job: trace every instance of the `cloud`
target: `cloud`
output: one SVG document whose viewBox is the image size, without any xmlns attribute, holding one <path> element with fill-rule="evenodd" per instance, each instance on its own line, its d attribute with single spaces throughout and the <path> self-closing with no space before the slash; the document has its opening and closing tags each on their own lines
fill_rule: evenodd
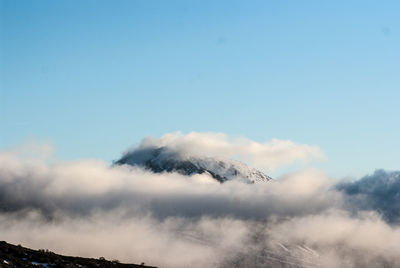
<svg viewBox="0 0 400 268">
<path fill-rule="evenodd" d="M 206 133 L 192 132 L 185 135 L 179 132 L 166 134 L 160 138 L 156 138 L 148 137 L 144 139 L 139 146 L 128 151 L 130 153 L 148 148 L 159 147 L 167 147 L 174 151 L 178 152 L 184 155 L 206 157 L 235 158 L 246 162 L 255 167 L 263 169 L 272 170 L 285 165 L 291 164 L 298 161 L 306 162 L 315 159 L 320 159 L 324 157 L 321 149 L 316 146 L 312 146 L 304 144 L 297 144 L 289 140 L 285 140 L 273 139 L 269 142 L 261 143 L 245 138 L 229 138 L 225 133 L 214 133 L 210 132 Z"/>
<path fill-rule="evenodd" d="M 12 152 L 0 152 L 0 230 L 2 240 L 35 248 L 45 248 L 65 254 L 116 259 L 127 262 L 145 263 L 165 267 L 280 267 L 284 264 L 310 267 L 395 267 L 400 265 L 400 251 L 397 246 L 400 241 L 400 229 L 396 221 L 387 220 L 386 214 L 397 209 L 395 205 L 387 206 L 388 202 L 396 200 L 398 173 L 379 171 L 356 182 L 343 182 L 331 179 L 320 170 L 308 169 L 292 173 L 270 182 L 253 184 L 231 181 L 221 184 L 206 174 L 186 176 L 175 173 L 153 173 L 137 167 L 121 166 L 109 166 L 105 161 L 89 160 L 50 163 L 43 160 L 31 160 Z"/>
<path fill-rule="evenodd" d="M 398 244 L 400 240 L 400 228 L 397 226 L 392 226 L 385 222 L 375 213 L 371 212 L 352 215 L 344 211 L 332 210 L 326 212 L 314 215 L 304 215 L 300 217 L 294 217 L 289 220 L 270 226 L 267 231 L 271 240 L 290 245 L 300 245 L 313 249 L 319 255 L 318 262 L 322 267 L 398 267 L 400 263 Z"/>
<path fill-rule="evenodd" d="M 347 194 L 347 202 L 350 209 L 356 210 L 375 210 L 382 214 L 387 221 L 400 223 L 400 208 L 398 204 L 400 203 L 400 171 L 388 172 L 381 170 L 377 170 L 371 175 L 366 176 L 357 181 L 351 182 L 343 182 L 336 187 Z"/>
<path fill-rule="evenodd" d="M 329 206 L 338 199 L 335 192 L 330 192 L 327 182 L 327 177 L 321 172 L 313 170 L 304 171 L 281 179 L 279 183 L 261 184 L 244 184 L 240 181 L 230 181 L 222 185 L 206 174 L 199 174 L 189 177 L 174 173 L 160 173 L 156 174 L 138 167 L 120 166 L 109 167 L 104 161 L 87 160 L 49 164 L 38 162 L 34 163 L 12 157 L 5 157 L 0 155 L 0 170 L 3 174 L 0 178 L 0 200 L 2 205 L 0 209 L 13 211 L 26 209 L 28 207 L 50 215 L 60 210 L 69 214 L 87 214 L 97 209 L 110 210 L 122 207 L 132 210 L 150 212 L 154 217 L 163 218 L 170 216 L 200 217 L 206 215 L 242 218 L 263 219 L 272 214 L 282 215 L 299 213 L 300 206 L 310 212 L 317 212 L 325 207 Z M 309 204 L 312 199 L 318 199 L 319 203 Z"/>
</svg>

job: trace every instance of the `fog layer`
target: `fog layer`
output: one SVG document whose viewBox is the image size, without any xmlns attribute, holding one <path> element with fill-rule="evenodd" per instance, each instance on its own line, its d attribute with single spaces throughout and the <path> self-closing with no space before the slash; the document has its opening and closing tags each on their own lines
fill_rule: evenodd
<svg viewBox="0 0 400 268">
<path fill-rule="evenodd" d="M 0 152 L 0 240 L 35 248 L 44 248 L 64 254 L 115 259 L 126 262 L 146 263 L 163 267 L 259 267 L 276 265 L 280 263 L 300 267 L 389 267 L 400 266 L 400 229 L 397 223 L 399 214 L 398 204 L 400 179 L 399 172 L 378 171 L 357 181 L 342 181 L 330 178 L 320 170 L 312 169 L 301 170 L 266 183 L 246 184 L 237 179 L 221 184 L 206 174 L 185 176 L 174 173 L 153 173 L 139 167 L 121 166 L 111 166 L 104 161 L 88 160 L 49 163 L 46 159 L 28 158 L 15 152 Z"/>
</svg>

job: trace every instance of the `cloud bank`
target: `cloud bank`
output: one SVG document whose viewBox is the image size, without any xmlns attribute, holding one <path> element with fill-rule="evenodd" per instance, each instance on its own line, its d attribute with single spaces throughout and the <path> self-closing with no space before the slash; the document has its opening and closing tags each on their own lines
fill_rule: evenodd
<svg viewBox="0 0 400 268">
<path fill-rule="evenodd" d="M 0 152 L 0 228 L 1 240 L 36 248 L 44 248 L 66 254 L 115 259 L 126 262 L 145 263 L 162 267 L 280 267 L 284 264 L 288 267 L 396 267 L 400 265 L 400 227 L 396 222 L 398 210 L 395 202 L 399 196 L 397 189 L 400 179 L 398 172 L 378 171 L 357 181 L 347 182 L 333 180 L 319 170 L 309 169 L 289 174 L 271 182 L 252 184 L 247 184 L 234 180 L 221 184 L 206 174 L 186 176 L 175 173 L 153 173 L 138 167 L 120 166 L 110 166 L 103 161 L 89 160 L 49 163 L 44 160 L 33 160 L 12 152 Z"/>
<path fill-rule="evenodd" d="M 167 146 L 173 150 L 185 155 L 205 157 L 235 158 L 248 163 L 252 166 L 262 169 L 270 170 L 299 161 L 305 162 L 315 159 L 320 159 L 324 157 L 322 151 L 316 146 L 312 146 L 304 144 L 297 144 L 289 140 L 285 140 L 273 139 L 269 142 L 261 143 L 245 138 L 229 138 L 225 133 L 212 133 L 214 132 L 205 133 L 191 132 L 185 135 L 179 132 L 166 134 L 160 138 L 155 138 L 149 137 L 144 139 L 139 146 L 128 151 L 153 147 L 162 147 Z"/>
<path fill-rule="evenodd" d="M 392 223 L 400 223 L 400 172 L 398 171 L 387 172 L 383 170 L 377 170 L 372 175 L 368 175 L 355 182 L 344 182 L 338 185 L 336 189 L 343 191 L 347 194 L 346 199 L 349 209 L 354 208 L 358 209 L 378 211 L 384 218 L 386 220 Z"/>
</svg>

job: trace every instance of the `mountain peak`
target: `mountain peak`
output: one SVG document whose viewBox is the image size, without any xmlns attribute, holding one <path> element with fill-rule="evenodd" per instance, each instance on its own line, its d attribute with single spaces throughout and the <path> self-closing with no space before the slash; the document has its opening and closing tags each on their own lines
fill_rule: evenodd
<svg viewBox="0 0 400 268">
<path fill-rule="evenodd" d="M 127 153 L 119 160 L 115 164 L 120 165 L 127 164 L 127 165 L 143 167 L 156 173 L 167 172 L 177 172 L 184 175 L 202 174 L 207 173 L 215 179 L 222 183 L 228 180 L 235 179 L 242 179 L 249 183 L 268 181 L 272 179 L 260 171 L 249 167 L 245 164 L 241 162 L 232 160 L 223 160 L 210 157 L 205 157 L 191 156 L 165 146 L 161 147 L 150 147 L 140 148 Z"/>
</svg>

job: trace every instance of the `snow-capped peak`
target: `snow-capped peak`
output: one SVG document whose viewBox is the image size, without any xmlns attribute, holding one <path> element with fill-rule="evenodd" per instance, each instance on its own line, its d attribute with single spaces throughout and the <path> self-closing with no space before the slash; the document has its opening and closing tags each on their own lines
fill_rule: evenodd
<svg viewBox="0 0 400 268">
<path fill-rule="evenodd" d="M 164 172 L 177 172 L 184 175 L 200 174 L 207 173 L 217 180 L 221 182 L 233 179 L 242 179 L 249 183 L 268 181 L 272 179 L 260 171 L 249 167 L 245 164 L 241 162 L 233 160 L 224 160 L 208 157 L 189 156 L 167 147 L 148 147 L 146 148 L 140 148 L 127 153 L 119 160 L 115 163 L 120 165 L 125 164 L 143 167 L 157 173 Z"/>
</svg>

